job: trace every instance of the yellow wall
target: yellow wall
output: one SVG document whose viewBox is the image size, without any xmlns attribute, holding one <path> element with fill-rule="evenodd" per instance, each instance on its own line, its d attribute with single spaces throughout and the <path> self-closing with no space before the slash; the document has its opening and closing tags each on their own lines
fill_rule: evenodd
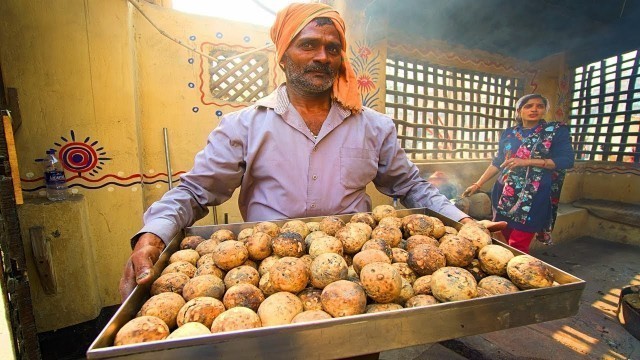
<svg viewBox="0 0 640 360">
<path fill-rule="evenodd" d="M 96 275 L 94 283 L 73 287 L 75 293 L 64 293 L 70 298 L 81 298 L 88 285 L 96 288 L 95 308 L 119 303 L 117 286 L 123 266 L 130 252 L 129 239 L 142 225 L 142 212 L 168 189 L 163 130 L 167 128 L 172 174 L 188 171 L 195 155 L 204 145 L 208 134 L 219 122 L 218 110 L 225 114 L 238 108 L 239 104 L 222 103 L 206 95 L 201 99 L 200 86 L 207 94 L 206 63 L 201 71 L 201 56 L 164 36 L 125 0 L 6 0 L 0 2 L 0 63 L 5 86 L 18 89 L 23 123 L 15 134 L 25 197 L 42 197 L 42 169 L 35 159 L 43 157 L 46 149 L 73 144 L 82 150 L 95 149 L 101 160 L 92 166 L 77 164 L 79 170 L 67 174 L 72 191 L 82 196 L 80 202 L 85 215 L 71 219 L 66 216 L 57 217 L 58 221 L 42 220 L 42 212 L 51 211 L 46 207 L 24 209 L 20 219 L 25 239 L 30 226 L 46 225 L 50 231 L 59 230 L 70 243 L 92 244 L 82 247 Z M 515 75 L 525 79 L 525 92 L 539 91 L 548 96 L 556 109 L 566 105 L 564 79 L 564 56 L 556 55 L 533 63 L 441 43 L 420 41 L 414 36 L 399 36 L 387 28 L 385 19 L 367 19 L 362 11 L 368 1 L 334 1 L 348 22 L 349 58 L 359 57 L 360 66 L 357 71 L 366 105 L 384 113 L 385 63 L 387 51 L 400 51 L 444 65 L 501 74 Z M 168 34 L 197 49 L 206 44 L 225 44 L 240 50 L 261 47 L 269 40 L 267 28 L 181 13 L 142 1 L 140 5 L 157 26 Z M 584 196 L 583 188 L 606 188 L 614 177 L 624 183 L 625 192 L 614 197 L 640 199 L 637 188 L 632 186 L 638 175 L 633 173 L 627 177 L 597 170 L 597 166 L 589 171 L 572 173 L 567 179 L 567 200 Z M 454 162 L 419 164 L 424 173 L 443 170 L 457 176 L 462 186 L 476 180 L 489 162 L 478 161 L 470 163 Z M 217 209 L 219 223 L 227 213 L 231 222 L 240 222 L 236 196 Z M 58 279 L 61 286 L 89 281 L 72 274 Z M 81 214 L 70 201 L 56 206 L 56 211 Z M 368 186 L 375 205 L 392 201 Z M 270 82 L 271 90 L 283 77 L 279 73 Z M 196 224 L 212 224 L 215 219 L 210 215 Z M 616 192 L 602 190 L 596 196 L 607 197 Z M 40 331 L 56 326 L 41 322 Z M 36 312 L 45 317 L 48 309 L 36 308 Z M 274 71 L 273 52 L 267 52 L 271 58 L 270 69 Z M 69 226 L 73 221 L 82 222 L 82 226 Z M 65 264 L 65 255 L 56 255 Z M 40 285 L 34 280 L 31 287 Z"/>
</svg>

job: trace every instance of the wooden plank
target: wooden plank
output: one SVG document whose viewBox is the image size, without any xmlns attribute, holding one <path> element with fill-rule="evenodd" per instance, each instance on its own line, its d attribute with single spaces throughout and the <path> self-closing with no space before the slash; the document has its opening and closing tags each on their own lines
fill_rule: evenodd
<svg viewBox="0 0 640 360">
<path fill-rule="evenodd" d="M 53 261 L 49 242 L 44 235 L 44 228 L 41 226 L 29 227 L 30 240 L 35 263 L 41 284 L 46 295 L 52 295 L 57 293 L 57 283 L 53 266 Z"/>
<path fill-rule="evenodd" d="M 24 203 L 22 193 L 19 172 L 18 162 L 11 120 L 10 116 L 3 115 L 2 119 L 8 154 L 15 199 L 16 204 L 20 205 Z"/>
</svg>

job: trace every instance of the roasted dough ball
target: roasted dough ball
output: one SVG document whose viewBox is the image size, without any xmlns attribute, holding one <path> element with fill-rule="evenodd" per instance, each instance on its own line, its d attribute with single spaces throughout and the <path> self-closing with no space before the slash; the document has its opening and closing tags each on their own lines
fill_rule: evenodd
<svg viewBox="0 0 640 360">
<path fill-rule="evenodd" d="M 270 281 L 276 291 L 285 291 L 293 293 L 296 293 L 303 290 L 307 285 L 309 281 L 309 277 L 306 265 L 300 258 L 290 257 L 283 257 L 274 263 L 269 270 Z"/>
<path fill-rule="evenodd" d="M 481 269 L 486 273 L 490 275 L 494 275 L 507 276 L 507 264 L 514 256 L 510 250 L 499 245 L 490 244 L 483 247 L 478 253 L 478 259 Z"/>
<path fill-rule="evenodd" d="M 282 232 L 271 240 L 273 254 L 283 257 L 301 257 L 304 253 L 305 248 L 303 239 L 300 234 L 294 232 L 286 231 Z"/>
<path fill-rule="evenodd" d="M 413 282 L 414 295 L 418 295 L 422 294 L 426 295 L 430 295 L 432 294 L 431 287 L 431 281 L 432 275 L 427 275 L 419 277 Z"/>
<path fill-rule="evenodd" d="M 478 283 L 478 287 L 488 292 L 489 294 L 494 295 L 506 294 L 513 293 L 519 291 L 519 288 L 508 279 L 501 276 L 491 275 L 484 278 Z"/>
<path fill-rule="evenodd" d="M 369 250 L 370 249 L 374 249 L 383 251 L 392 261 L 393 257 L 393 253 L 392 248 L 385 240 L 381 239 L 372 239 L 367 241 L 366 241 L 364 245 L 362 247 L 361 251 Z"/>
<path fill-rule="evenodd" d="M 248 237 L 254 234 L 254 229 L 252 228 L 244 228 L 238 233 L 237 238 L 238 241 L 245 242 Z"/>
<path fill-rule="evenodd" d="M 310 310 L 308 311 L 304 311 L 298 314 L 292 319 L 291 323 L 297 323 L 312 322 L 324 320 L 333 318 L 331 315 L 322 310 Z"/>
<path fill-rule="evenodd" d="M 458 234 L 458 230 L 454 228 L 449 226 L 445 226 L 445 234 L 449 234 L 456 235 Z"/>
<path fill-rule="evenodd" d="M 465 223 L 459 230 L 457 235 L 471 240 L 474 245 L 478 251 L 484 247 L 484 246 L 492 244 L 492 240 L 490 234 L 486 228 L 482 225 L 478 223 Z"/>
<path fill-rule="evenodd" d="M 253 228 L 254 232 L 262 232 L 266 233 L 273 238 L 277 236 L 280 232 L 280 229 L 278 225 L 272 222 L 266 221 L 262 222 L 260 222 L 256 224 Z"/>
<path fill-rule="evenodd" d="M 201 257 L 207 254 L 212 253 L 215 251 L 216 247 L 220 244 L 220 240 L 216 239 L 208 239 L 198 244 L 198 245 L 195 250 L 196 250 Z"/>
<path fill-rule="evenodd" d="M 446 228 L 444 224 L 439 218 L 435 217 L 430 217 L 431 220 L 433 224 L 432 236 L 437 239 L 441 238 L 446 232 Z"/>
<path fill-rule="evenodd" d="M 397 247 L 402 239 L 402 233 L 400 229 L 395 227 L 381 226 L 380 225 L 373 230 L 371 236 L 372 239 L 381 239 L 385 241 L 391 248 Z"/>
<path fill-rule="evenodd" d="M 465 267 L 471 264 L 471 263 L 475 257 L 476 249 L 472 242 L 466 238 L 452 235 L 441 242 L 439 247 L 443 252 L 446 258 L 447 266 Z"/>
<path fill-rule="evenodd" d="M 402 278 L 396 269 L 391 264 L 379 262 L 376 262 L 365 265 L 360 272 L 360 280 L 367 295 L 373 300 L 378 303 L 388 303 L 393 301 L 399 296 L 402 289 Z"/>
<path fill-rule="evenodd" d="M 420 295 L 416 295 L 409 299 L 405 302 L 405 307 L 408 308 L 426 306 L 433 305 L 439 303 L 437 299 L 434 296 L 430 295 L 422 294 L 418 294 Z"/>
<path fill-rule="evenodd" d="M 333 236 L 327 235 L 327 236 L 316 238 L 311 244 L 308 252 L 311 257 L 314 258 L 324 253 L 335 253 L 341 255 L 343 254 L 343 246 L 342 242 Z"/>
<path fill-rule="evenodd" d="M 340 317 L 352 315 L 361 314 L 366 310 L 366 296 L 365 292 L 361 286 L 351 281 L 344 280 L 340 280 L 326 286 L 323 290 L 321 296 L 322 309 L 334 317 Z"/>
<path fill-rule="evenodd" d="M 408 259 L 408 253 L 406 250 L 399 248 L 392 248 L 392 262 L 395 263 L 406 263 Z"/>
<path fill-rule="evenodd" d="M 322 289 L 329 284 L 338 280 L 346 280 L 348 273 L 348 267 L 345 260 L 340 255 L 333 253 L 325 253 L 316 257 L 311 264 L 310 271 L 311 279 L 311 283 L 315 288 Z"/>
<path fill-rule="evenodd" d="M 223 312 L 214 320 L 211 326 L 211 333 L 217 333 L 249 329 L 258 328 L 262 326 L 260 318 L 254 311 L 246 307 L 234 307 Z"/>
<path fill-rule="evenodd" d="M 469 272 L 462 268 L 456 267 L 444 267 L 437 270 L 432 274 L 431 283 L 431 288 L 433 296 L 440 301 L 444 302 L 471 299 L 477 297 L 477 284 L 474 277 Z"/>
<path fill-rule="evenodd" d="M 260 305 L 265 299 L 263 292 L 257 287 L 253 285 L 245 283 L 239 284 L 229 288 L 224 295 L 223 299 L 223 303 L 226 309 L 228 309 L 239 306 L 247 307 L 255 311 L 257 311 Z"/>
<path fill-rule="evenodd" d="M 434 227 L 433 222 L 429 216 L 421 214 L 411 214 L 413 215 L 408 215 L 402 218 L 403 230 L 405 237 L 409 237 L 415 235 L 423 235 L 432 236 L 433 229 Z"/>
<path fill-rule="evenodd" d="M 348 223 L 343 227 L 336 232 L 335 237 L 341 242 L 343 247 L 343 251 L 348 254 L 354 254 L 360 251 L 365 242 L 369 239 L 367 232 L 362 228 L 361 223 Z"/>
<path fill-rule="evenodd" d="M 260 276 L 257 270 L 250 266 L 246 265 L 242 265 L 232 269 L 225 275 L 224 280 L 225 287 L 228 289 L 235 285 L 245 283 L 257 286 L 259 282 Z"/>
<path fill-rule="evenodd" d="M 177 326 L 176 319 L 179 311 L 185 303 L 185 300 L 178 294 L 171 292 L 166 292 L 151 297 L 143 304 L 137 316 L 154 316 L 160 318 L 171 330 Z"/>
<path fill-rule="evenodd" d="M 414 248 L 419 245 L 425 244 L 434 246 L 439 248 L 440 242 L 436 239 L 427 235 L 413 235 L 406 239 L 405 247 L 406 251 L 410 251 Z"/>
<path fill-rule="evenodd" d="M 190 279 L 185 285 L 182 291 L 182 297 L 187 301 L 191 300 L 198 297 L 212 297 L 220 300 L 223 296 L 226 288 L 222 279 L 214 275 L 202 275 Z"/>
<path fill-rule="evenodd" d="M 157 295 L 164 292 L 173 292 L 179 294 L 181 294 L 184 287 L 190 278 L 186 275 L 182 273 L 177 272 L 173 272 L 162 275 L 155 280 L 152 284 L 150 292 L 151 295 Z"/>
<path fill-rule="evenodd" d="M 372 213 L 373 216 L 375 220 L 379 223 L 383 218 L 388 217 L 396 217 L 397 215 L 396 209 L 393 206 L 389 205 L 379 205 L 375 207 L 374 206 Z"/>
<path fill-rule="evenodd" d="M 344 221 L 339 218 L 340 217 L 334 216 L 325 216 L 320 222 L 320 230 L 331 236 L 335 236 L 336 232 L 345 225 Z"/>
<path fill-rule="evenodd" d="M 417 276 L 413 270 L 405 263 L 392 263 L 391 265 L 397 270 L 401 277 L 408 281 L 411 285 L 414 283 L 417 277 Z"/>
<path fill-rule="evenodd" d="M 265 296 L 269 296 L 277 292 L 278 292 L 274 287 L 271 281 L 270 280 L 270 276 L 269 272 L 266 272 L 265 274 L 261 276 L 259 283 L 259 288 L 263 293 Z"/>
<path fill-rule="evenodd" d="M 350 220 L 350 223 L 363 223 L 367 225 L 371 228 L 375 228 L 377 224 L 375 219 L 372 214 L 364 212 L 360 212 L 353 215 Z"/>
<path fill-rule="evenodd" d="M 197 262 L 200 257 L 199 253 L 195 250 L 191 249 L 186 249 L 182 250 L 178 250 L 170 256 L 169 263 L 172 263 L 180 261 L 185 261 L 190 263 L 194 266 L 196 266 Z"/>
<path fill-rule="evenodd" d="M 365 313 L 376 313 L 389 311 L 402 309 L 404 308 L 400 305 L 395 303 L 390 303 L 380 304 L 374 303 L 366 306 L 366 309 Z"/>
<path fill-rule="evenodd" d="M 301 237 L 303 240 L 310 233 L 309 229 L 306 223 L 300 220 L 291 220 L 285 223 L 284 223 L 282 227 L 281 228 L 281 232 L 293 232 L 298 233 Z"/>
<path fill-rule="evenodd" d="M 307 222 L 306 224 L 310 232 L 320 231 L 320 222 L 314 221 L 312 222 Z"/>
<path fill-rule="evenodd" d="M 407 263 L 410 267 L 418 276 L 422 276 L 431 274 L 440 268 L 446 266 L 446 258 L 443 252 L 437 247 L 423 244 L 417 246 L 408 252 L 409 254 Z"/>
<path fill-rule="evenodd" d="M 173 331 L 166 339 L 172 339 L 190 337 L 202 335 L 209 334 L 211 333 L 209 329 L 204 325 L 198 322 L 190 322 L 185 324 Z"/>
<path fill-rule="evenodd" d="M 278 292 L 264 299 L 257 312 L 261 320 L 263 326 L 270 326 L 287 324 L 291 323 L 292 319 L 297 315 L 303 311 L 302 301 L 294 294 L 287 292 Z"/>
<path fill-rule="evenodd" d="M 195 250 L 199 244 L 206 240 L 202 237 L 200 236 L 195 235 L 197 236 L 188 236 L 184 238 L 183 239 L 180 244 L 180 249 L 190 249 Z"/>
<path fill-rule="evenodd" d="M 180 310 L 177 317 L 177 322 L 178 326 L 182 326 L 184 324 L 190 322 L 199 322 L 209 328 L 210 328 L 213 321 L 220 314 L 226 310 L 223 304 L 220 300 L 210 297 L 199 297 L 188 301 Z"/>
<path fill-rule="evenodd" d="M 523 290 L 548 287 L 553 285 L 554 277 L 545 264 L 541 261 L 529 255 L 519 255 L 514 257 L 508 262 L 507 269 L 507 273 L 510 280 L 519 288 Z"/>
<path fill-rule="evenodd" d="M 308 254 L 311 245 L 314 240 L 319 238 L 328 236 L 327 234 L 321 231 L 314 231 L 310 233 L 310 234 L 306 236 L 304 240 L 305 244 L 305 250 Z"/>
<path fill-rule="evenodd" d="M 303 304 L 304 311 L 317 310 L 322 310 L 321 299 L 321 294 L 323 290 L 311 287 L 308 287 L 303 290 L 297 294 Z"/>
<path fill-rule="evenodd" d="M 206 262 L 199 266 L 198 267 L 194 276 L 194 277 L 198 277 L 204 275 L 213 275 L 221 279 L 223 279 L 226 274 L 227 273 L 215 265 L 216 264 L 212 261 L 210 262 Z"/>
<path fill-rule="evenodd" d="M 262 276 L 269 271 L 269 269 L 274 263 L 282 257 L 275 255 L 273 255 L 266 258 L 261 261 L 259 266 L 258 267 L 258 271 L 260 275 L 261 276 Z"/>
<path fill-rule="evenodd" d="M 162 271 L 161 275 L 174 272 L 182 273 L 186 275 L 191 278 L 195 275 L 197 269 L 194 265 L 189 262 L 185 261 L 177 261 L 172 263 L 171 263 Z"/>
<path fill-rule="evenodd" d="M 400 230 L 401 230 L 402 226 L 402 221 L 400 218 L 396 217 L 383 217 L 378 224 L 379 227 L 389 227 L 396 228 Z"/>
<path fill-rule="evenodd" d="M 249 259 L 253 260 L 258 261 L 262 260 L 268 257 L 272 254 L 272 238 L 268 234 L 260 232 L 255 232 L 245 238 L 244 244 L 247 249 Z"/>
<path fill-rule="evenodd" d="M 133 319 L 126 323 L 116 334 L 114 344 L 116 346 L 140 343 L 165 339 L 170 333 L 168 326 L 160 318 L 153 316 L 141 316 Z"/>
<path fill-rule="evenodd" d="M 358 253 L 354 256 L 352 265 L 355 272 L 359 275 L 362 268 L 366 265 L 370 263 L 379 262 L 383 262 L 391 264 L 391 260 L 387 254 L 380 250 L 374 249 L 368 249 L 370 250 L 365 250 Z"/>
<path fill-rule="evenodd" d="M 227 271 L 244 263 L 248 258 L 248 251 L 244 244 L 238 241 L 232 240 L 228 240 L 217 245 L 213 254 L 213 258 L 216 265 L 223 270 Z"/>
<path fill-rule="evenodd" d="M 230 230 L 226 229 L 219 229 L 212 234 L 210 238 L 222 242 L 230 240 L 236 240 L 236 236 L 234 232 Z"/>
<path fill-rule="evenodd" d="M 408 299 L 414 296 L 415 296 L 415 292 L 413 290 L 412 286 L 406 279 L 402 278 L 402 284 L 400 293 L 396 299 L 392 302 L 402 305 L 404 305 Z"/>
</svg>

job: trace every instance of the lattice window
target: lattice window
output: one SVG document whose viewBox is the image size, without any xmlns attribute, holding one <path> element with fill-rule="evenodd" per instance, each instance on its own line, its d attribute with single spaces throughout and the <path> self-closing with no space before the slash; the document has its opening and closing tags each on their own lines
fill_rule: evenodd
<svg viewBox="0 0 640 360">
<path fill-rule="evenodd" d="M 411 159 L 481 159 L 492 158 L 496 151 L 500 134 L 510 123 L 514 117 L 515 101 L 523 94 L 522 79 L 432 65 L 424 61 L 409 59 L 390 54 L 386 64 L 386 113 L 394 119 L 397 129 L 400 143 Z"/>
<path fill-rule="evenodd" d="M 250 54 L 240 58 L 236 58 L 229 61 L 223 60 L 239 53 L 238 52 L 217 48 L 213 48 L 209 54 L 220 61 L 210 61 L 209 74 L 210 72 L 210 91 L 215 98 L 226 101 L 235 102 L 253 102 L 267 95 L 269 73 L 268 58 L 265 54 L 257 53 Z"/>
<path fill-rule="evenodd" d="M 570 119 L 573 137 L 573 143 L 578 159 L 627 162 L 639 163 L 640 159 L 639 147 L 640 117 L 640 50 L 635 50 L 630 52 L 599 61 L 585 66 L 581 66 L 575 69 Z"/>
</svg>

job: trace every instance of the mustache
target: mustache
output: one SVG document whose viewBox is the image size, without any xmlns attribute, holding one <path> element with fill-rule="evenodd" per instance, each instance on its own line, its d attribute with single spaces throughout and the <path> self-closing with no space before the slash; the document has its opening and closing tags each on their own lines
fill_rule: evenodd
<svg viewBox="0 0 640 360">
<path fill-rule="evenodd" d="M 320 72 L 331 75 L 335 73 L 334 72 L 329 65 L 323 64 L 314 64 L 306 67 L 305 67 L 304 71 L 305 73 L 310 72 Z"/>
</svg>

